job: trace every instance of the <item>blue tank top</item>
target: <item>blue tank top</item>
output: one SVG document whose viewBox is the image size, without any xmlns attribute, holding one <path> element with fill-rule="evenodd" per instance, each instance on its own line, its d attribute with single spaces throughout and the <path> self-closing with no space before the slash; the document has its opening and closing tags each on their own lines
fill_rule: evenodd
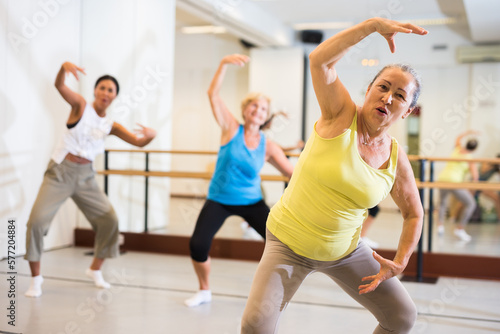
<svg viewBox="0 0 500 334">
<path fill-rule="evenodd" d="M 260 131 L 260 141 L 257 149 L 250 149 L 246 146 L 244 138 L 244 126 L 240 125 L 235 136 L 226 144 L 220 147 L 216 164 L 215 171 L 210 184 L 207 198 L 225 205 L 249 205 L 254 204 L 261 200 L 262 196 L 259 173 L 264 164 L 265 156 L 266 140 L 264 134 Z"/>
</svg>

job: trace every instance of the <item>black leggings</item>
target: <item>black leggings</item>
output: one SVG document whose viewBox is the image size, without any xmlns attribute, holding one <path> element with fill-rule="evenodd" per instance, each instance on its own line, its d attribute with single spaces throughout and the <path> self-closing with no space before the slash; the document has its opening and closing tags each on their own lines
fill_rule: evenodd
<svg viewBox="0 0 500 334">
<path fill-rule="evenodd" d="M 253 227 L 264 239 L 266 232 L 266 222 L 270 210 L 263 200 L 251 205 L 225 205 L 211 200 L 207 200 L 204 205 L 200 213 L 192 236 L 189 243 L 191 258 L 198 262 L 204 262 L 207 260 L 213 238 L 224 222 L 229 216 L 236 215 L 241 217 L 246 220 L 251 227 Z"/>
<path fill-rule="evenodd" d="M 375 218 L 378 215 L 379 211 L 380 210 L 378 205 L 374 206 L 376 207 L 370 208 L 369 207 L 368 212 L 369 216 L 371 216 Z"/>
</svg>

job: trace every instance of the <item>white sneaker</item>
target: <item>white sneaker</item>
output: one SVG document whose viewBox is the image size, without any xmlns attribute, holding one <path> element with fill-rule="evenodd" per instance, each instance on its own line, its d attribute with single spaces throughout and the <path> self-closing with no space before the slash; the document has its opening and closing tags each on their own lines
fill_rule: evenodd
<svg viewBox="0 0 500 334">
<path fill-rule="evenodd" d="M 263 240 L 262 236 L 254 229 L 253 228 L 249 226 L 245 231 L 243 235 L 244 240 L 245 239 L 256 240 Z"/>
<path fill-rule="evenodd" d="M 469 234 L 468 235 L 464 229 L 455 229 L 454 232 L 455 236 L 462 240 L 463 241 L 469 241 L 471 240 L 471 236 Z"/>
<path fill-rule="evenodd" d="M 103 278 L 101 270 L 93 270 L 89 268 L 86 271 L 86 275 L 93 280 L 95 284 L 98 288 L 107 289 L 111 288 L 111 285 L 107 282 Z"/>
<path fill-rule="evenodd" d="M 243 221 L 240 224 L 240 226 L 243 232 L 244 232 L 251 226 L 247 223 L 249 222 Z"/>
<path fill-rule="evenodd" d="M 243 237 L 244 239 L 259 240 L 263 240 L 263 237 L 245 221 L 244 221 L 240 224 L 242 231 L 243 229 Z"/>
<path fill-rule="evenodd" d="M 43 282 L 43 277 L 40 275 L 34 277 L 33 278 L 32 276 L 29 289 L 26 291 L 25 296 L 35 298 L 39 297 L 42 295 L 42 291 L 41 287 Z"/>
<path fill-rule="evenodd" d="M 437 228 L 437 232 L 439 236 L 445 235 L 444 234 L 445 230 L 444 225 L 438 225 Z"/>
<path fill-rule="evenodd" d="M 211 290 L 199 290 L 195 295 L 188 299 L 184 301 L 185 305 L 189 307 L 195 307 L 201 305 L 201 304 L 210 303 L 212 299 Z"/>
<path fill-rule="evenodd" d="M 363 237 L 362 239 L 370 248 L 375 249 L 379 248 L 379 244 L 376 242 L 366 237 Z"/>
</svg>

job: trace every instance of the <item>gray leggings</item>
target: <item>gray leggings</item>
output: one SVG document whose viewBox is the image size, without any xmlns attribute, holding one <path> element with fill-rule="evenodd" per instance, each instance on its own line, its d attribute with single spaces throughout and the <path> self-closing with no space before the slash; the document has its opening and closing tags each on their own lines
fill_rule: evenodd
<svg viewBox="0 0 500 334">
<path fill-rule="evenodd" d="M 114 210 L 104 192 L 98 187 L 91 164 L 78 164 L 65 159 L 60 165 L 51 160 L 45 173 L 44 178 L 30 215 L 27 225 L 26 253 L 25 259 L 31 262 L 39 262 L 43 251 L 43 238 L 48 232 L 51 223 L 57 211 L 67 198 L 70 196 L 89 221 L 96 234 L 95 241 L 95 257 L 100 258 L 116 257 L 119 253 L 118 242 L 118 220 Z"/>
<path fill-rule="evenodd" d="M 250 293 L 242 319 L 242 334 L 267 334 L 276 333 L 280 316 L 305 278 L 313 272 L 322 272 L 328 276 L 353 298 L 372 313 L 380 323 L 372 333 L 409 333 L 416 320 L 417 312 L 415 305 L 406 290 L 398 279 L 394 277 L 381 283 L 375 291 L 362 295 L 358 294 L 358 286 L 362 284 L 361 278 L 378 273 L 381 265 L 372 257 L 372 251 L 366 244 L 361 241 L 357 248 L 349 255 L 337 261 L 318 261 L 306 258 L 296 254 L 268 231 L 267 233 L 265 250 L 255 275 Z"/>
<path fill-rule="evenodd" d="M 465 227 L 473 213 L 476 207 L 476 203 L 474 197 L 468 190 L 462 189 L 440 189 L 440 204 L 438 218 L 440 222 L 443 222 L 444 220 L 447 207 L 447 200 L 450 194 L 453 194 L 458 200 L 464 204 L 464 207 L 458 220 L 458 224 L 462 227 Z"/>
</svg>

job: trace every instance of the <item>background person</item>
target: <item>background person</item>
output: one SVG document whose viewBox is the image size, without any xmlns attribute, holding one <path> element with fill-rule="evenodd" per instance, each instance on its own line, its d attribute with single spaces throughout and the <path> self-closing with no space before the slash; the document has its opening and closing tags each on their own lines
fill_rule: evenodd
<svg viewBox="0 0 500 334">
<path fill-rule="evenodd" d="M 271 128 L 274 121 L 281 116 L 288 120 L 289 116 L 285 111 L 279 111 L 272 114 L 260 128 L 264 133 L 267 137 L 267 132 L 272 131 Z M 259 240 L 263 240 L 263 237 L 245 221 L 242 221 L 240 225 L 243 232 L 243 238 L 248 239 Z M 303 140 L 299 140 L 295 145 L 291 146 L 280 146 L 281 149 L 287 154 L 295 150 L 302 150 L 305 144 Z M 266 201 L 266 193 L 262 183 L 261 184 L 261 188 L 263 200 Z"/>
<path fill-rule="evenodd" d="M 478 176 L 479 181 L 485 182 L 489 181 L 492 177 L 500 172 L 500 164 L 482 163 L 479 172 L 479 178 Z M 498 191 L 484 190 L 475 192 L 476 199 L 481 193 L 493 201 L 496 214 L 497 218 L 497 222 L 500 222 L 500 197 Z M 500 158 L 500 154 L 497 154 L 496 158 Z"/>
<path fill-rule="evenodd" d="M 226 56 L 222 59 L 209 88 L 208 94 L 213 114 L 222 131 L 221 136 L 221 145 L 218 155 L 214 174 L 210 183 L 207 199 L 200 213 L 192 236 L 190 240 L 190 252 L 193 265 L 199 281 L 199 291 L 192 297 L 185 301 L 186 306 L 193 307 L 211 301 L 211 293 L 209 281 L 210 267 L 210 261 L 209 252 L 213 238 L 229 215 L 236 215 L 241 217 L 264 238 L 266 220 L 270 209 L 262 199 L 261 184 L 259 173 L 263 166 L 265 161 L 269 162 L 284 175 L 290 177 L 294 168 L 279 146 L 266 138 L 260 129 L 269 117 L 269 98 L 259 93 L 250 93 L 242 102 L 241 107 L 244 124 L 240 124 L 229 110 L 219 94 L 228 65 L 244 66 L 249 60 L 247 56 L 236 54 Z"/>
<path fill-rule="evenodd" d="M 465 189 L 440 189 L 440 202 L 438 214 L 438 234 L 443 235 L 445 230 L 444 225 L 445 215 L 448 207 L 447 202 L 450 195 L 453 195 L 456 199 L 462 203 L 463 207 L 458 218 L 457 225 L 454 230 L 454 235 L 462 241 L 470 241 L 471 237 L 464 229 L 468 222 L 476 207 L 476 201 L 470 191 Z M 450 161 L 446 163 L 445 167 L 438 176 L 437 181 L 445 182 L 460 183 L 465 181 L 466 175 L 470 172 L 472 180 L 476 182 L 479 176 L 477 167 L 475 163 L 471 162 Z M 475 131 L 469 130 L 456 137 L 455 146 L 450 158 L 464 159 L 471 158 L 470 154 L 477 148 L 478 144 L 477 139 L 469 139 L 464 146 L 461 141 L 467 136 L 479 133 Z"/>
<path fill-rule="evenodd" d="M 104 151 L 104 139 L 109 134 L 115 135 L 130 144 L 141 147 L 147 145 L 156 135 L 155 130 L 141 125 L 136 134 L 132 133 L 121 125 L 107 118 L 106 111 L 119 92 L 119 84 L 114 77 L 107 75 L 100 77 L 95 84 L 93 104 L 87 103 L 81 95 L 71 90 L 65 83 L 66 74 L 71 73 L 78 79 L 78 71 L 85 74 L 84 69 L 65 61 L 56 77 L 55 85 L 60 94 L 71 105 L 71 111 L 67 121 L 65 132 L 49 163 L 27 224 L 27 248 L 25 258 L 29 263 L 32 276 L 30 286 L 25 295 L 29 297 L 41 297 L 43 280 L 40 269 L 40 263 L 43 250 L 43 238 L 48 232 L 51 222 L 61 205 L 70 197 L 87 218 L 96 234 L 93 261 L 86 273 L 99 288 L 109 288 L 110 284 L 105 281 L 100 270 L 105 258 L 118 257 L 118 219 L 107 197 L 97 184 L 92 163 L 97 155 Z"/>
</svg>

